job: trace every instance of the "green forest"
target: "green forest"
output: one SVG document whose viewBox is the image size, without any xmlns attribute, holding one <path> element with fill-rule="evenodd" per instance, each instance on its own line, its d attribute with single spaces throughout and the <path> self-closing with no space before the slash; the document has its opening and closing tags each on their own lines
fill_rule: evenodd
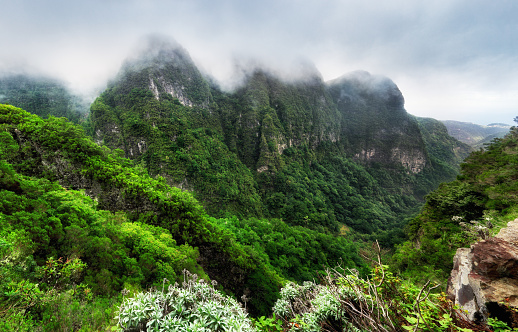
<svg viewBox="0 0 518 332">
<path fill-rule="evenodd" d="M 85 111 L 77 99 L 54 81 L 16 77 L 0 81 L 0 135 L 0 331 L 494 331 L 512 331 L 505 323 L 493 318 L 478 326 L 458 318 L 458 311 L 444 293 L 456 250 L 492 234 L 518 216 L 516 190 L 517 129 L 477 151 L 449 136 L 444 125 L 433 119 L 418 118 L 405 113 L 403 95 L 392 81 L 361 72 L 326 83 L 314 76 L 289 83 L 259 68 L 248 75 L 241 88 L 226 92 L 200 73 L 184 49 L 174 48 L 155 51 L 155 56 L 125 62 L 119 74 Z M 486 234 L 474 230 L 479 224 L 487 228 Z"/>
</svg>

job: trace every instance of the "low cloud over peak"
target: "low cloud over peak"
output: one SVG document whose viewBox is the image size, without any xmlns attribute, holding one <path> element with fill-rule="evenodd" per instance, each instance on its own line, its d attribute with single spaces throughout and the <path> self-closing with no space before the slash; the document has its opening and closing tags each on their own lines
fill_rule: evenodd
<svg viewBox="0 0 518 332">
<path fill-rule="evenodd" d="M 90 91 L 99 90 L 108 79 L 115 76 L 125 58 L 135 50 L 135 44 L 142 43 L 141 36 L 157 33 L 175 38 L 188 52 L 199 68 L 222 81 L 235 71 L 235 59 L 255 58 L 273 69 L 292 67 L 284 72 L 299 73 L 305 78 L 321 71 L 324 80 L 335 78 L 345 73 L 360 69 L 390 77 L 404 93 L 408 111 L 416 115 L 472 121 L 480 123 L 509 122 L 514 118 L 518 104 L 518 44 L 518 1 L 505 1 L 496 5 L 481 1 L 456 0 L 424 3 L 406 0 L 365 2 L 357 0 L 257 1 L 226 0 L 217 2 L 204 0 L 162 2 L 138 0 L 123 1 L 115 0 L 81 3 L 52 0 L 41 3 L 25 0 L 2 3 L 4 16 L 0 23 L 0 71 L 24 70 L 57 76 L 67 81 L 77 90 Z M 296 59 L 308 58 L 318 70 L 311 70 L 309 66 L 297 67 Z"/>
</svg>

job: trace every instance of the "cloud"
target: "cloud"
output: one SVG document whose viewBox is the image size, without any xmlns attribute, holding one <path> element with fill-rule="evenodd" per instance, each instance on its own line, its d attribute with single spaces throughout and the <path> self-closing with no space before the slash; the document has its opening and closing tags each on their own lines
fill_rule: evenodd
<svg viewBox="0 0 518 332">
<path fill-rule="evenodd" d="M 406 0 L 381 1 L 335 0 L 224 0 L 220 1 L 192 0 L 161 1 L 157 0 L 94 0 L 83 2 L 57 0 L 39 1 L 20 0 L 14 1 L 0 0 L 3 16 L 0 24 L 0 72 L 17 68 L 56 75 L 68 81 L 76 90 L 95 91 L 116 74 L 124 59 L 134 51 L 142 36 L 155 33 L 171 36 L 187 49 L 199 66 L 216 77 L 227 80 L 234 70 L 234 59 L 257 58 L 273 67 L 282 67 L 304 58 L 313 61 L 325 79 L 332 79 L 351 71 L 362 70 L 389 77 L 398 84 L 407 101 L 407 109 L 410 113 L 441 117 L 439 111 L 446 109 L 451 116 L 476 118 L 469 121 L 486 121 L 488 112 L 497 122 L 510 122 L 514 116 L 508 116 L 518 105 L 514 96 L 518 83 L 518 1 L 502 0 L 497 4 L 482 0 L 444 0 L 421 2 Z"/>
</svg>

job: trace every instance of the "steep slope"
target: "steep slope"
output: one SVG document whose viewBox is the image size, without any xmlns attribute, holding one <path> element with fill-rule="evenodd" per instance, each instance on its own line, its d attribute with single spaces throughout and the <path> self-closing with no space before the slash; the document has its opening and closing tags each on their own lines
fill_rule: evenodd
<svg viewBox="0 0 518 332">
<path fill-rule="evenodd" d="M 237 243 L 232 235 L 209 221 L 203 209 L 190 194 L 169 186 L 160 178 L 154 179 L 133 167 L 129 161 L 110 151 L 97 145 L 83 133 L 80 128 L 63 119 L 55 118 L 43 120 L 20 109 L 0 104 L 0 122 L 2 145 L 2 159 L 13 166 L 6 166 L 7 171 L 2 170 L 2 177 L 14 172 L 37 178 L 45 178 L 45 186 L 52 186 L 50 190 L 64 192 L 52 180 L 69 189 L 82 190 L 95 200 L 95 204 L 90 200 L 85 203 L 89 211 L 96 208 L 116 212 L 123 212 L 128 221 L 159 227 L 162 231 L 146 228 L 156 236 L 165 231 L 163 240 L 170 234 L 175 242 L 168 242 L 181 252 L 185 252 L 185 267 L 194 272 L 202 268 L 210 277 L 217 280 L 226 290 L 235 294 L 267 294 L 266 298 L 251 297 L 251 307 L 254 312 L 263 314 L 271 307 L 282 280 L 261 257 L 257 256 L 253 250 Z M 3 196 L 1 213 L 14 215 L 15 223 L 2 224 L 2 231 L 16 225 L 34 224 L 31 218 L 20 214 L 9 207 L 27 199 L 22 196 L 11 201 L 12 195 L 24 195 L 24 186 L 16 179 L 1 183 L 0 190 Z M 35 235 L 36 239 L 47 239 L 46 245 L 58 245 L 64 234 L 58 234 L 62 227 L 69 226 L 75 217 L 66 214 L 61 216 L 55 215 L 51 218 L 37 219 L 45 233 Z M 133 272 L 115 264 L 104 271 L 104 278 L 118 280 Z M 175 264 L 175 269 L 168 272 L 167 277 L 180 280 L 182 264 Z M 36 210 L 51 212 L 45 202 L 27 206 L 29 212 Z M 148 254 L 147 273 L 160 267 L 153 268 L 157 263 Z M 114 282 L 108 290 L 116 292 L 121 290 L 122 282 Z M 162 283 L 159 279 L 144 279 L 141 286 L 145 287 L 151 283 Z M 71 255 L 54 248 L 62 256 Z M 42 252 L 42 257 L 48 258 L 47 252 Z M 77 228 L 76 233 L 85 231 Z M 79 242 L 78 251 L 83 249 Z M 87 215 L 80 218 L 91 218 Z M 79 227 L 87 226 L 79 223 Z"/>
<path fill-rule="evenodd" d="M 386 166 L 395 168 L 403 166 L 407 171 L 416 174 L 421 172 L 430 163 L 422 136 L 417 122 L 413 117 L 409 116 L 404 108 L 404 98 L 396 85 L 390 79 L 370 75 L 369 73 L 360 71 L 349 74 L 328 83 L 329 90 L 342 116 L 341 121 L 341 133 L 347 141 L 346 148 L 356 159 L 369 163 L 381 163 Z"/>
<path fill-rule="evenodd" d="M 202 76 L 190 57 L 186 50 L 174 41 L 158 37 L 149 37 L 144 47 L 142 52 L 137 54 L 133 57 L 126 60 L 121 69 L 117 85 L 112 85 L 112 87 L 120 91 L 119 94 L 129 94 L 133 88 L 148 88 L 153 94 L 155 98 L 159 100 L 163 94 L 169 95 L 179 100 L 182 105 L 186 106 L 206 108 L 210 105 L 211 98 L 208 84 Z"/>
<path fill-rule="evenodd" d="M 259 67 L 248 71 L 241 86 L 233 91 L 224 91 L 202 76 L 184 49 L 175 43 L 155 42 L 144 53 L 126 63 L 117 77 L 91 107 L 92 134 L 99 143 L 123 150 L 125 155 L 146 167 L 152 175 L 161 175 L 171 184 L 194 193 L 212 215 L 223 216 L 228 212 L 245 216 L 265 216 L 282 218 L 290 223 L 321 230 L 336 232 L 345 225 L 363 233 L 384 232 L 392 228 L 418 205 L 424 194 L 438 185 L 439 180 L 452 177 L 432 159 L 417 120 L 406 112 L 402 95 L 393 81 L 363 72 L 355 73 L 325 84 L 317 70 L 307 64 L 295 80 Z M 443 161 L 447 165 L 458 162 L 454 157 Z"/>
<path fill-rule="evenodd" d="M 494 140 L 486 149 L 472 152 L 461 166 L 461 173 L 455 181 L 443 184 L 436 190 L 428 195 L 425 206 L 421 212 L 408 226 L 410 241 L 399 247 L 394 259 L 397 263 L 399 268 L 410 276 L 426 278 L 433 277 L 445 280 L 452 269 L 452 261 L 456 248 L 467 247 L 472 243 L 487 236 L 495 230 L 506 224 L 508 220 L 516 218 L 518 210 L 518 175 L 516 166 L 518 151 L 518 129 L 512 126 L 510 133 L 503 138 Z"/>
<path fill-rule="evenodd" d="M 423 180 L 430 184 L 446 182 L 454 178 L 460 170 L 459 166 L 462 162 L 469 154 L 474 149 L 468 145 L 461 142 L 449 135 L 446 126 L 440 121 L 429 118 L 417 118 L 418 123 L 423 137 L 430 160 L 431 167 L 422 174 Z M 428 193 L 430 186 L 424 186 L 420 189 L 423 194 Z"/>
<path fill-rule="evenodd" d="M 313 149 L 324 141 L 336 142 L 339 125 L 335 120 L 338 115 L 327 92 L 324 84 L 318 72 L 310 72 L 309 76 L 294 82 L 287 82 L 261 68 L 256 68 L 246 79 L 242 87 L 231 93 L 222 93 L 215 89 L 214 94 L 218 96 L 217 101 L 222 118 L 224 131 L 227 145 L 240 156 L 241 160 L 250 168 L 260 173 L 267 171 L 274 172 L 282 167 L 281 156 L 286 148 L 294 147 L 307 146 Z"/>
<path fill-rule="evenodd" d="M 447 128 L 441 121 L 430 118 L 419 118 L 418 116 L 417 120 L 427 148 L 430 158 L 434 158 L 437 162 L 442 162 L 449 166 L 458 165 L 468 156 L 472 149 L 468 144 L 459 143 L 457 139 L 449 135 Z"/>
<path fill-rule="evenodd" d="M 171 184 L 185 190 L 194 191 L 209 210 L 214 211 L 223 206 L 234 214 L 250 214 L 260 216 L 262 209 L 259 197 L 255 189 L 252 175 L 235 154 L 231 153 L 219 138 L 221 127 L 218 118 L 212 109 L 212 99 L 208 84 L 203 78 L 185 50 L 175 43 L 163 45 L 161 40 L 151 40 L 148 50 L 153 50 L 125 63 L 118 77 L 110 84 L 108 88 L 91 106 L 92 133 L 96 141 L 112 148 L 122 149 L 127 157 L 135 160 L 147 168 L 152 175 L 161 175 Z"/>
<path fill-rule="evenodd" d="M 88 112 L 88 105 L 79 97 L 74 95 L 68 91 L 63 83 L 55 79 L 48 77 L 25 75 L 14 75 L 0 76 L 0 103 L 7 104 L 22 108 L 34 114 L 44 117 L 52 116 L 59 117 L 66 117 L 70 120 L 76 123 L 85 118 Z"/>
<path fill-rule="evenodd" d="M 403 191 L 411 195 L 413 189 L 409 183 L 405 189 L 400 189 L 405 182 L 411 182 L 414 177 L 411 169 L 403 165 L 400 156 L 392 159 L 384 155 L 370 163 L 365 159 L 356 158 L 356 162 L 343 156 L 352 155 L 355 148 L 349 141 L 357 142 L 354 125 L 344 126 L 347 110 L 337 108 L 332 94 L 334 85 L 324 84 L 318 72 L 305 70 L 311 74 L 295 81 L 286 81 L 264 70 L 256 69 L 247 78 L 242 88 L 230 93 L 219 93 L 215 88 L 213 95 L 223 117 L 223 128 L 227 144 L 253 172 L 270 216 L 282 218 L 293 224 L 326 229 L 336 231 L 342 224 L 364 233 L 369 233 L 392 228 L 404 212 L 417 203 L 411 199 L 404 201 L 399 193 Z M 357 99 L 349 107 L 363 116 L 369 109 L 373 112 L 390 113 L 383 101 L 379 102 L 378 108 L 365 97 L 357 95 Z M 389 148 L 378 143 L 378 147 L 383 151 L 390 149 L 405 151 L 404 139 L 412 145 L 413 141 L 396 129 L 393 133 L 387 134 L 387 141 L 396 142 Z M 402 116 L 413 124 L 412 132 L 420 138 L 420 133 L 415 121 L 401 108 Z M 389 128 L 395 124 L 400 125 L 400 119 L 392 123 L 383 123 Z M 425 146 L 421 144 L 421 153 L 425 154 Z M 376 90 L 367 91 L 376 97 Z M 372 114 L 366 114 L 365 118 L 371 119 Z"/>
</svg>

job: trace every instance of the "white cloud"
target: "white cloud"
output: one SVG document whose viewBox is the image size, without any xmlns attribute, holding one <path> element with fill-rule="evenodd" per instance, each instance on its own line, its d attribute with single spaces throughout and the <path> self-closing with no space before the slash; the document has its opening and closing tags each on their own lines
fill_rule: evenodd
<svg viewBox="0 0 518 332">
<path fill-rule="evenodd" d="M 277 67 L 305 56 L 315 62 L 325 79 L 332 79 L 350 71 L 361 69 L 390 77 L 399 85 L 407 101 L 407 110 L 413 114 L 441 118 L 447 117 L 485 123 L 489 116 L 507 118 L 518 106 L 515 96 L 518 83 L 518 1 L 503 0 L 496 3 L 483 0 L 448 0 L 421 2 L 406 0 L 389 1 L 331 0 L 224 0 L 220 1 L 194 0 L 161 1 L 157 0 L 95 0 L 84 2 L 58 0 L 38 1 L 20 0 L 16 1 L 0 0 L 3 16 L 0 22 L 0 70 L 15 67 L 57 75 L 71 83 L 75 88 L 88 90 L 104 84 L 107 79 L 115 74 L 124 58 L 130 53 L 143 35 L 158 33 L 172 36 L 186 48 L 197 63 L 217 77 L 227 77 L 233 70 L 233 58 L 255 56 Z"/>
</svg>

